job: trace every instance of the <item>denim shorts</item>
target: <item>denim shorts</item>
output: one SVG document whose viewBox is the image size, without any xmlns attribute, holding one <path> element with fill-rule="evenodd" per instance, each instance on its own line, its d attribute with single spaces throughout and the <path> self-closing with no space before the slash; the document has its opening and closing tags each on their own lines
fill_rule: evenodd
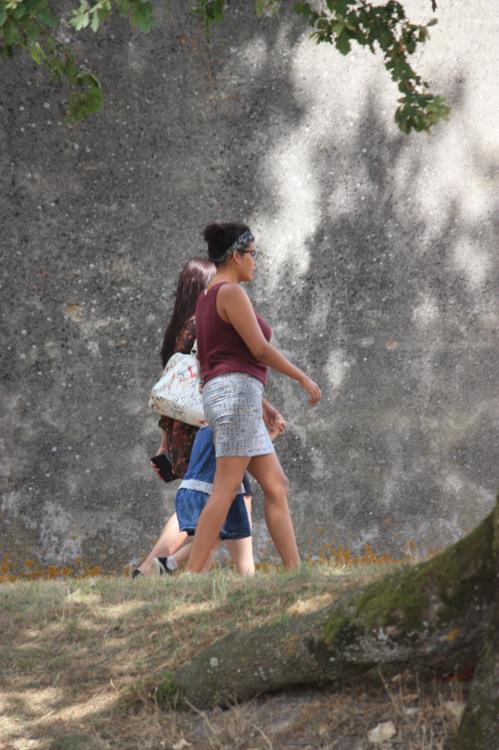
<svg viewBox="0 0 499 750">
<path fill-rule="evenodd" d="M 194 535 L 198 524 L 200 514 L 204 508 L 209 497 L 208 493 L 182 486 L 177 492 L 175 502 L 176 512 L 180 530 L 185 532 L 189 535 Z M 238 494 L 230 507 L 227 517 L 220 533 L 220 539 L 225 540 L 233 540 L 249 537 L 252 535 L 250 521 L 242 493 Z"/>
</svg>

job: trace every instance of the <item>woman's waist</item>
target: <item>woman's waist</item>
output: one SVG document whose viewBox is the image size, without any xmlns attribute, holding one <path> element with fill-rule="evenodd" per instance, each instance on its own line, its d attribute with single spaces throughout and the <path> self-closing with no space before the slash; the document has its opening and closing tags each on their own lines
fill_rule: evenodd
<svg viewBox="0 0 499 750">
<path fill-rule="evenodd" d="M 246 387 L 263 391 L 265 380 L 262 380 L 260 373 L 254 373 L 243 370 L 223 369 L 221 365 L 220 368 L 214 368 L 208 377 L 203 382 L 203 390 L 216 390 L 217 388 L 237 390 L 238 386 L 245 388 Z"/>
<path fill-rule="evenodd" d="M 253 357 L 248 350 L 248 356 L 242 356 L 236 353 L 225 353 L 219 352 L 212 356 L 204 355 L 201 360 L 201 375 L 203 383 L 206 383 L 214 378 L 225 374 L 234 373 L 245 374 L 253 377 L 259 380 L 264 384 L 266 383 L 267 369 L 267 365 Z"/>
</svg>

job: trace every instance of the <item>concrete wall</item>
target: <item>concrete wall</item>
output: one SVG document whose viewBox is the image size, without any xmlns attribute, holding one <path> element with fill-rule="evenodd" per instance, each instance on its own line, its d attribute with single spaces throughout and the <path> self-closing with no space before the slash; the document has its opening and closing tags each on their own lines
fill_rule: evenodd
<svg viewBox="0 0 499 750">
<path fill-rule="evenodd" d="M 105 111 L 81 126 L 69 128 L 62 123 L 58 92 L 27 58 L 1 63 L 0 174 L 2 337 L 2 476 L 0 572 L 101 568 L 116 571 L 140 559 L 172 506 L 175 487 L 162 485 L 148 467 L 160 434 L 147 406 L 148 389 L 158 373 L 158 351 L 179 268 L 189 257 L 204 251 L 200 233 L 207 220 L 246 219 L 255 231 L 260 252 L 257 278 L 249 291 L 258 309 L 273 323 L 275 343 L 322 384 L 323 402 L 311 411 L 297 384 L 273 374 L 267 394 L 288 419 L 289 429 L 277 447 L 291 483 L 291 503 L 302 551 L 315 555 L 344 548 L 359 556 L 368 544 L 379 554 L 425 553 L 453 541 L 485 515 L 499 486 L 497 377 L 499 170 L 498 16 L 491 2 L 439 0 L 438 25 L 416 65 L 453 106 L 452 118 L 429 135 L 402 136 L 392 122 L 397 93 L 378 59 L 362 50 L 343 58 L 332 49 L 316 47 L 292 13 L 257 22 L 250 2 L 234 2 L 226 24 L 215 31 L 209 51 L 185 1 L 158 6 L 156 30 L 144 36 L 119 19 L 97 34 L 77 35 L 80 54 L 102 78 L 106 91 Z M 255 546 L 260 560 L 272 555 L 259 498 L 255 504 Z M 429 18 L 429 0 L 406 3 L 415 20 Z"/>
</svg>

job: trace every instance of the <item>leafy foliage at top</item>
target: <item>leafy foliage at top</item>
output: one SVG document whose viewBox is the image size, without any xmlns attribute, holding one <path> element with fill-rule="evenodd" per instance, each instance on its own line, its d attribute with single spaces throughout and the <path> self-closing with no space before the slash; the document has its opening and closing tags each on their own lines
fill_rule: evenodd
<svg viewBox="0 0 499 750">
<path fill-rule="evenodd" d="M 325 0 L 322 10 L 317 10 L 318 3 L 306 1 L 292 3 L 294 12 L 303 18 L 312 29 L 311 36 L 317 43 L 328 43 L 334 45 L 341 54 L 346 55 L 351 51 L 353 42 L 366 47 L 373 53 L 381 52 L 385 66 L 401 94 L 395 114 L 395 119 L 400 129 L 405 133 L 416 131 L 427 131 L 439 121 L 448 117 L 450 110 L 444 98 L 430 93 L 428 84 L 414 71 L 407 58 L 429 39 L 431 27 L 438 22 L 434 17 L 425 25 L 411 23 L 407 18 L 402 2 L 390 0 L 384 4 L 375 4 L 366 0 Z M 223 21 L 226 3 L 222 0 L 197 0 L 194 12 L 201 20 L 208 36 L 213 24 Z M 260 16 L 267 12 L 274 13 L 285 4 L 287 0 L 256 0 L 256 13 Z M 432 10 L 436 10 L 436 1 L 432 0 Z"/>
<path fill-rule="evenodd" d="M 101 84 L 93 73 L 77 63 L 76 59 L 71 49 L 62 39 L 61 28 L 66 21 L 57 16 L 49 5 L 49 0 L 0 0 L 0 57 L 9 58 L 13 56 L 16 50 L 28 51 L 35 63 L 45 67 L 54 80 L 66 86 L 68 91 L 67 110 L 67 118 L 71 121 L 81 121 L 102 108 L 103 96 Z M 153 26 L 152 0 L 100 0 L 90 7 L 88 0 L 81 0 L 79 8 L 74 10 L 68 23 L 79 32 L 89 26 L 95 33 L 103 21 L 109 17 L 114 6 L 121 15 L 128 16 L 131 24 L 146 32 Z"/>
<path fill-rule="evenodd" d="M 430 130 L 437 122 L 448 117 L 449 108 L 442 96 L 430 94 L 428 84 L 414 71 L 407 58 L 429 39 L 429 28 L 438 21 L 432 19 L 425 25 L 413 24 L 408 20 L 402 3 L 395 0 L 389 0 L 384 4 L 374 4 L 365 0 L 326 0 L 319 11 L 315 2 L 291 2 L 294 12 L 304 20 L 312 30 L 311 37 L 318 43 L 333 44 L 341 54 L 348 55 L 354 42 L 382 55 L 385 66 L 401 93 L 395 115 L 396 122 L 403 132 Z M 51 76 L 68 89 L 67 113 L 70 120 L 79 121 L 101 109 L 103 101 L 101 84 L 92 72 L 78 64 L 69 45 L 62 41 L 61 28 L 67 21 L 54 13 L 48 0 L 0 0 L 0 57 L 11 58 L 16 50 L 26 50 L 37 64 L 45 66 Z M 109 17 L 114 9 L 142 31 L 147 33 L 153 26 L 152 0 L 99 0 L 92 5 L 86 0 L 80 0 L 80 5 L 72 13 L 68 23 L 78 32 L 90 27 L 95 33 Z M 224 21 L 227 3 L 222 0 L 196 0 L 192 11 L 202 24 L 209 39 L 213 25 Z M 256 16 L 277 12 L 288 0 L 255 0 Z"/>
</svg>

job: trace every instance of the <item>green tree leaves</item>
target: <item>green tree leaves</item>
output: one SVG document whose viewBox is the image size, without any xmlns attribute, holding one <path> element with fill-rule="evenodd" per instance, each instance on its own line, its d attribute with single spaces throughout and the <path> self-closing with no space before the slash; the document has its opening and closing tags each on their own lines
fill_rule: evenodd
<svg viewBox="0 0 499 750">
<path fill-rule="evenodd" d="M 137 26 L 141 31 L 146 32 L 150 31 L 153 25 L 153 16 L 151 3 L 146 0 L 140 0 L 132 4 L 131 3 L 130 18 L 132 25 Z"/>
<path fill-rule="evenodd" d="M 0 56 L 11 57 L 17 49 L 27 51 L 37 65 L 44 66 L 54 80 L 65 85 L 68 93 L 67 108 L 67 116 L 70 121 L 83 120 L 89 113 L 98 111 L 102 103 L 102 93 L 99 83 L 92 74 L 78 67 L 71 50 L 51 34 L 51 30 L 58 26 L 59 20 L 51 8 L 47 0 L 0 0 Z"/>
<path fill-rule="evenodd" d="M 396 109 L 395 120 L 400 128 L 404 133 L 408 133 L 412 130 L 419 132 L 428 130 L 434 125 L 440 121 L 448 118 L 450 109 L 445 100 L 442 96 L 438 96 L 420 94 L 416 94 L 411 91 L 399 100 L 400 104 Z"/>
<path fill-rule="evenodd" d="M 61 19 L 55 14 L 49 4 L 49 0 L 0 0 L 0 56 L 11 57 L 16 50 L 27 51 L 37 65 L 44 66 L 53 79 L 63 86 L 67 92 L 66 116 L 69 121 L 78 122 L 101 109 L 103 101 L 103 93 L 100 83 L 92 73 L 78 64 L 70 48 L 53 35 L 52 30 L 56 30 Z M 111 13 L 113 8 L 113 0 L 101 0 L 91 6 L 87 0 L 81 0 L 79 7 L 74 11 L 69 22 L 77 32 L 89 27 L 95 32 Z M 131 23 L 142 31 L 148 32 L 153 26 L 152 0 L 114 0 L 117 9 L 123 15 L 127 15 Z"/>
<path fill-rule="evenodd" d="M 295 11 L 305 16 L 313 30 L 311 35 L 317 43 L 325 42 L 334 44 L 341 54 L 349 54 L 352 40 L 376 53 L 379 49 L 383 55 L 385 66 L 402 95 L 395 113 L 395 121 L 403 133 L 428 131 L 439 121 L 448 117 L 450 109 L 442 96 L 435 96 L 427 92 L 428 85 L 414 70 L 407 59 L 420 45 L 429 39 L 429 27 L 437 23 L 437 19 L 431 19 L 425 26 L 408 22 L 403 5 L 395 0 L 389 0 L 383 5 L 375 5 L 365 0 L 327 0 L 328 11 L 316 11 L 308 1 L 295 4 Z"/>
<path fill-rule="evenodd" d="M 209 36 L 213 23 L 224 21 L 224 0 L 197 0 L 192 12 L 201 22 L 204 28 L 206 35 Z"/>
<path fill-rule="evenodd" d="M 297 15 L 301 16 L 311 28 L 311 36 L 316 42 L 333 44 L 341 54 L 346 55 L 351 51 L 353 42 L 368 47 L 372 53 L 382 54 L 385 66 L 401 94 L 395 114 L 395 121 L 403 132 L 428 131 L 439 121 L 448 117 L 450 109 L 442 96 L 429 93 L 427 84 L 413 69 L 408 59 L 430 36 L 429 28 L 437 22 L 434 18 L 425 25 L 414 24 L 407 20 L 404 6 L 397 0 L 388 0 L 383 4 L 374 4 L 366 0 L 327 0 L 320 6 L 315 2 L 287 0 Z M 91 72 L 79 67 L 69 47 L 57 39 L 56 34 L 60 19 L 53 11 L 48 0 L 0 0 L 0 57 L 11 57 L 17 49 L 27 51 L 35 63 L 44 66 L 54 78 L 65 86 L 68 92 L 68 119 L 79 121 L 101 109 L 103 99 L 101 85 Z M 90 27 L 95 33 L 115 9 L 143 32 L 148 32 L 153 26 L 152 0 L 97 0 L 92 6 L 88 0 L 79 0 L 79 6 L 72 13 L 69 22 L 78 33 Z M 193 11 L 209 36 L 213 24 L 223 22 L 227 3 L 222 0 L 195 0 Z M 255 12 L 257 16 L 277 11 L 286 0 L 255 0 Z"/>
<path fill-rule="evenodd" d="M 387 70 L 402 95 L 395 113 L 395 120 L 399 128 L 406 133 L 413 131 L 428 131 L 438 122 L 448 117 L 450 110 L 443 96 L 428 93 L 428 85 L 415 71 L 407 59 L 430 37 L 429 28 L 437 23 L 437 19 L 432 19 L 425 25 L 414 24 L 407 20 L 404 6 L 397 0 L 389 0 L 383 4 L 373 3 L 366 0 L 326 0 L 322 9 L 317 9 L 319 4 L 301 0 L 292 4 L 294 12 L 305 19 L 312 29 L 311 36 L 316 42 L 333 44 L 341 54 L 346 55 L 351 51 L 353 42 L 369 48 L 372 53 L 381 53 Z M 208 28 L 216 21 L 222 21 L 224 17 L 224 0 L 198 0 L 194 11 Z M 270 5 L 277 7 L 284 2 L 261 2 L 257 0 L 255 9 L 259 15 Z M 209 23 L 206 15 L 209 11 L 210 15 Z"/>
<path fill-rule="evenodd" d="M 89 26 L 95 33 L 100 26 L 111 14 L 113 7 L 112 0 L 101 0 L 90 7 L 88 0 L 81 0 L 80 5 L 73 13 L 69 23 L 78 31 L 79 31 Z M 128 16 L 131 24 L 138 27 L 141 31 L 146 32 L 150 31 L 153 25 L 153 13 L 151 0 L 116 0 L 115 4 L 120 14 L 124 16 Z"/>
<path fill-rule="evenodd" d="M 12 18 L 7 18 L 2 28 L 3 35 L 6 45 L 21 45 L 23 41 L 22 36 L 16 23 Z"/>
</svg>

